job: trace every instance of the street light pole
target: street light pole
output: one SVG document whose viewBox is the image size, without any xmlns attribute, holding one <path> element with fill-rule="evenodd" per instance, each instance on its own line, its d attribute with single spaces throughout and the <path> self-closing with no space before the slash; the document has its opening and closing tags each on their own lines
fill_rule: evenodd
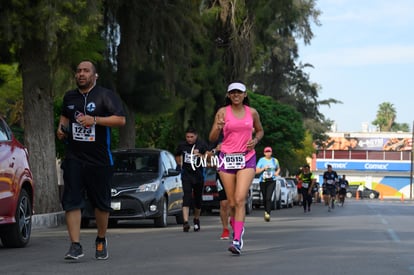
<svg viewBox="0 0 414 275">
<path fill-rule="evenodd" d="M 411 147 L 412 145 L 410 160 L 411 160 L 410 175 L 410 200 L 412 200 L 413 186 L 413 165 L 414 159 L 413 161 L 414 151 L 413 143 L 414 139 L 414 122 L 413 120 L 412 132 Z"/>
</svg>

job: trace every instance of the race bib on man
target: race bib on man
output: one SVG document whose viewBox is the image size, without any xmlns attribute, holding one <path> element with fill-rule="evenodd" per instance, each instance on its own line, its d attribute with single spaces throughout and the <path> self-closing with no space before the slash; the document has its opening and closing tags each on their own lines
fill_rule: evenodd
<svg viewBox="0 0 414 275">
<path fill-rule="evenodd" d="M 334 180 L 330 179 L 328 180 L 327 181 L 328 184 L 333 184 L 334 182 Z"/>
<path fill-rule="evenodd" d="M 85 142 L 94 142 L 95 140 L 95 125 L 93 125 L 89 127 L 85 127 L 77 123 L 73 123 L 72 126 L 73 140 Z"/>
<path fill-rule="evenodd" d="M 185 152 L 184 155 L 184 163 L 186 163 L 191 164 L 195 159 L 197 157 L 189 153 Z"/>
<path fill-rule="evenodd" d="M 308 188 L 309 187 L 309 183 L 304 183 L 303 181 L 302 186 L 304 188 Z"/>
<path fill-rule="evenodd" d="M 245 157 L 243 153 L 235 153 L 233 154 L 224 154 L 224 161 L 223 159 L 225 169 L 241 169 L 245 167 Z"/>
</svg>

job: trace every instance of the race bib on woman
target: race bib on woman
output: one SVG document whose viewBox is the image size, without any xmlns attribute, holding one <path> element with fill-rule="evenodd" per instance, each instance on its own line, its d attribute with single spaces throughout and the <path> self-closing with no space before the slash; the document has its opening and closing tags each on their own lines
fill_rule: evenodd
<svg viewBox="0 0 414 275">
<path fill-rule="evenodd" d="M 224 158 L 223 160 L 225 169 L 241 169 L 245 167 L 245 157 L 243 153 L 234 153 L 232 154 L 224 154 Z"/>
</svg>

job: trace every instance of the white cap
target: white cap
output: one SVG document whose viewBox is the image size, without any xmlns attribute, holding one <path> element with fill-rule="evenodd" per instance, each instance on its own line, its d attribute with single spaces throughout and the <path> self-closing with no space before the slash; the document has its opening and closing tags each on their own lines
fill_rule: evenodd
<svg viewBox="0 0 414 275">
<path fill-rule="evenodd" d="M 238 90 L 244 92 L 246 91 L 246 86 L 244 84 L 237 82 L 233 82 L 235 83 L 231 83 L 228 87 L 227 92 L 229 92 L 233 90 Z"/>
</svg>

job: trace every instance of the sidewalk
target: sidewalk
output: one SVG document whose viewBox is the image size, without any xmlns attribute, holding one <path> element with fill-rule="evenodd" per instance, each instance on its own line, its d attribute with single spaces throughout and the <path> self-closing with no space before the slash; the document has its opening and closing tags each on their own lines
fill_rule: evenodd
<svg viewBox="0 0 414 275">
<path fill-rule="evenodd" d="M 32 215 L 32 229 L 39 229 L 44 228 L 55 227 L 60 226 L 65 224 L 65 213 L 66 212 L 62 211 L 61 212 L 57 212 L 51 213 Z"/>
<path fill-rule="evenodd" d="M 32 218 L 32 229 L 39 229 L 44 228 L 55 227 L 63 225 L 65 225 L 65 211 L 60 211 L 62 212 L 58 212 L 42 214 L 33 215 Z M 401 203 L 407 203 L 409 204 L 414 203 L 414 200 L 413 200 L 409 198 L 404 198 L 402 201 L 401 198 L 395 197 L 396 196 L 390 197 L 386 196 L 381 200 L 380 198 L 372 200 L 373 201 L 378 200 L 376 201 L 392 202 L 396 202 L 401 201 Z M 362 200 L 366 200 L 370 201 L 371 200 L 366 198 Z M 355 200 L 357 199 L 353 198 L 351 199 Z"/>
</svg>

